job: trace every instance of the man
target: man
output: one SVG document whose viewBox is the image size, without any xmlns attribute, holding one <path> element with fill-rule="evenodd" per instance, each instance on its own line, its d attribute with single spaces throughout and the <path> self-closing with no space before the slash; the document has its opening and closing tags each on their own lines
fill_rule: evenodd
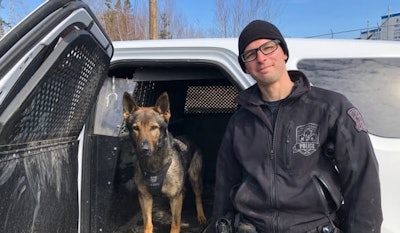
<svg viewBox="0 0 400 233">
<path fill-rule="evenodd" d="M 239 228 L 238 232 L 281 233 L 342 232 L 349 233 L 379 233 L 382 220 L 380 189 L 377 161 L 373 151 L 365 125 L 359 112 L 343 95 L 316 87 L 312 87 L 304 74 L 298 71 L 287 71 L 286 62 L 290 56 L 286 42 L 280 32 L 272 23 L 256 20 L 246 26 L 239 37 L 239 62 L 243 70 L 254 78 L 257 83 L 239 94 L 237 100 L 240 108 L 232 117 L 227 127 L 218 155 L 213 216 L 215 220 L 232 213 L 238 213 L 235 226 Z M 216 230 L 221 229 L 217 220 Z"/>
</svg>

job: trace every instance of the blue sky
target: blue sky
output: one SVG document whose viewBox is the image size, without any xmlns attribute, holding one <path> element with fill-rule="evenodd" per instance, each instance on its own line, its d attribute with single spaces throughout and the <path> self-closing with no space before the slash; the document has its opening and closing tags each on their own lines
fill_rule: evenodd
<svg viewBox="0 0 400 233">
<path fill-rule="evenodd" d="M 276 12 L 276 16 L 271 21 L 279 27 L 285 37 L 309 37 L 323 35 L 327 35 L 319 38 L 331 38 L 331 33 L 334 32 L 334 38 L 354 38 L 359 36 L 360 30 L 368 27 L 375 27 L 379 25 L 381 21 L 381 16 L 391 13 L 400 13 L 400 0 L 274 0 L 279 2 L 279 11 Z M 206 31 L 214 21 L 215 8 L 214 10 L 215 0 L 175 0 L 175 5 L 185 18 L 194 24 L 200 24 Z M 32 10 L 43 2 L 42 0 L 13 0 L 14 2 L 23 4 L 26 9 Z M 1 0 L 6 9 L 0 9 L 0 16 L 6 19 L 9 16 L 7 4 L 9 0 Z M 353 31 L 348 33 L 340 33 L 338 32 Z"/>
<path fill-rule="evenodd" d="M 280 5 L 279 14 L 272 20 L 275 25 L 279 27 L 285 37 L 309 37 L 318 35 L 329 34 L 332 32 L 355 31 L 351 33 L 343 33 L 335 34 L 334 37 L 349 38 L 353 38 L 358 37 L 360 33 L 359 29 L 370 27 L 376 27 L 381 21 L 381 16 L 388 14 L 388 8 L 391 14 L 400 12 L 400 0 L 276 0 Z M 187 12 L 186 16 L 191 15 L 192 20 L 198 20 L 195 22 L 204 22 L 204 25 L 212 24 L 214 17 L 214 5 L 215 0 L 202 0 L 198 1 L 180 0 L 176 0 L 176 4 L 183 12 Z M 326 38 L 331 38 L 331 35 L 327 35 Z"/>
</svg>

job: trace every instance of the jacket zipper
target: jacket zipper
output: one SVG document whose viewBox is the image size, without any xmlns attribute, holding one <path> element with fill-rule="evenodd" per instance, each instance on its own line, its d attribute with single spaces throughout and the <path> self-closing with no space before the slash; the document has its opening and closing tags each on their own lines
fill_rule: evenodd
<svg viewBox="0 0 400 233">
<path fill-rule="evenodd" d="M 293 121 L 290 121 L 286 130 L 285 150 L 284 153 L 284 162 L 287 169 L 290 169 L 291 165 L 292 156 L 291 152 L 292 148 L 289 146 L 291 145 L 290 141 L 290 137 L 293 127 L 294 124 Z"/>
<path fill-rule="evenodd" d="M 271 199 L 273 209 L 275 209 L 276 210 L 273 217 L 272 226 L 272 231 L 275 232 L 273 233 L 278 232 L 278 216 L 279 214 L 277 210 L 277 197 L 276 178 L 276 165 L 277 167 L 274 149 L 271 149 L 271 166 L 273 166 L 273 171 L 272 178 L 273 176 L 271 188 L 272 189 L 271 194 Z"/>
<path fill-rule="evenodd" d="M 276 210 L 273 219 L 272 229 L 273 233 L 277 233 L 279 232 L 278 221 L 279 213 L 278 209 L 277 196 L 277 184 L 276 180 L 277 168 L 277 160 L 275 152 L 276 144 L 276 139 L 277 131 L 276 133 L 277 126 L 279 122 L 282 103 L 279 107 L 278 112 L 276 118 L 275 124 L 273 127 L 273 134 L 272 138 L 273 138 L 272 142 L 271 157 L 271 164 L 273 167 L 273 172 L 272 177 L 273 175 L 272 183 L 273 181 L 272 188 L 272 207 Z"/>
<path fill-rule="evenodd" d="M 271 164 L 273 164 L 273 169 L 272 200 L 273 198 L 272 205 L 275 210 L 276 210 L 274 216 L 272 229 L 273 233 L 279 233 L 279 213 L 278 209 L 277 192 L 277 181 L 276 183 L 277 175 L 277 165 L 278 167 L 275 151 L 276 145 L 277 129 L 280 122 L 280 120 L 281 110 L 287 100 L 281 102 L 277 113 L 275 124 L 273 128 L 273 136 L 271 154 Z M 285 146 L 288 147 L 290 143 L 289 142 L 291 129 L 293 124 L 292 120 L 289 124 L 289 128 L 287 133 L 286 136 L 286 141 L 289 143 Z"/>
</svg>

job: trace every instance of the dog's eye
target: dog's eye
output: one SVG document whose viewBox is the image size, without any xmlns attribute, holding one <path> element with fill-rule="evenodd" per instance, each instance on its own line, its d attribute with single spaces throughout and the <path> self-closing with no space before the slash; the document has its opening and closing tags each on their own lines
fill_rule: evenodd
<svg viewBox="0 0 400 233">
<path fill-rule="evenodd" d="M 139 127 L 137 125 L 133 125 L 132 128 L 134 131 L 139 131 Z"/>
<path fill-rule="evenodd" d="M 151 130 L 157 130 L 159 127 L 157 125 L 153 125 L 152 127 L 151 125 Z"/>
</svg>

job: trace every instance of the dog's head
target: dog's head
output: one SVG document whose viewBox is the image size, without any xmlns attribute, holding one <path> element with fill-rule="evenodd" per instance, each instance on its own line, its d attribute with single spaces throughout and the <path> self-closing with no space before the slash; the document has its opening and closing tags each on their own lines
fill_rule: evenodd
<svg viewBox="0 0 400 233">
<path fill-rule="evenodd" d="M 171 116 L 169 98 L 166 92 L 162 93 L 158 98 L 154 106 L 150 107 L 140 107 L 129 93 L 125 92 L 123 98 L 123 117 L 130 134 L 133 140 L 133 145 L 136 151 L 137 151 L 142 155 L 151 155 L 160 148 L 165 141 L 169 139 L 167 129 L 169 120 Z"/>
</svg>

